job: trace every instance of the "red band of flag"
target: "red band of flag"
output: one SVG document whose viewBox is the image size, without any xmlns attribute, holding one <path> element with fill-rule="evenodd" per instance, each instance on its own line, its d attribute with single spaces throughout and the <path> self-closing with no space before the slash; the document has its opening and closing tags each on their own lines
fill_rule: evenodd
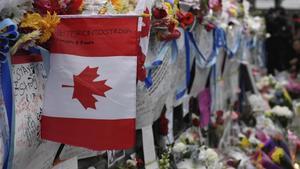
<svg viewBox="0 0 300 169">
<path fill-rule="evenodd" d="M 42 116 L 41 123 L 41 137 L 44 138 L 55 141 L 69 144 L 77 146 L 89 148 L 95 150 L 103 150 L 104 146 L 107 150 L 120 149 L 128 149 L 133 147 L 135 143 L 135 119 L 109 120 L 84 119 L 68 118 L 62 118 L 54 117 Z M 102 129 L 98 131 L 94 131 L 97 129 Z"/>
<path fill-rule="evenodd" d="M 37 62 L 41 62 L 43 61 L 42 56 L 38 55 L 13 55 L 15 56 L 11 57 L 12 64 L 21 64 L 28 63 Z"/>
</svg>

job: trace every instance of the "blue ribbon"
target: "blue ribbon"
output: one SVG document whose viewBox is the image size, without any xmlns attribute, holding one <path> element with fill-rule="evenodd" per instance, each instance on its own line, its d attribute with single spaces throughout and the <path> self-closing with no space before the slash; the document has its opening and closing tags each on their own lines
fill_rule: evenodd
<svg viewBox="0 0 300 169">
<path fill-rule="evenodd" d="M 195 40 L 192 32 L 187 31 L 186 30 L 184 34 L 185 36 L 186 59 L 186 79 L 185 84 L 182 85 L 178 91 L 177 89 L 176 96 L 176 100 L 177 100 L 183 97 L 186 92 L 190 82 L 190 49 L 190 42 L 194 48 L 196 52 L 196 63 L 199 67 L 204 68 L 210 67 L 214 65 L 215 65 L 219 52 L 219 48 L 226 48 L 226 36 L 225 31 L 221 28 L 215 28 L 213 31 L 213 50 L 209 57 L 207 58 L 203 55 L 197 44 Z"/>
<path fill-rule="evenodd" d="M 172 48 L 172 52 L 171 59 L 170 63 L 174 63 L 176 61 L 178 53 L 178 48 L 176 40 L 172 40 L 174 41 L 162 42 L 162 44 L 160 50 L 155 60 L 150 64 L 145 65 L 145 69 L 146 68 L 148 73 L 147 74 L 145 81 L 144 80 L 146 88 L 150 88 L 153 84 L 152 73 L 154 69 L 160 66 L 163 62 L 163 60 L 168 51 L 170 47 Z"/>
<path fill-rule="evenodd" d="M 255 48 L 257 44 L 257 40 L 256 37 L 251 37 L 249 41 L 248 39 L 246 46 L 250 49 L 251 49 Z"/>
<path fill-rule="evenodd" d="M 231 50 L 226 44 L 227 53 L 230 59 L 234 57 L 236 54 L 241 45 L 241 38 L 242 40 L 241 35 L 242 37 L 240 30 L 236 36 L 238 36 L 237 41 L 236 41 L 234 46 Z M 227 43 L 227 40 L 226 41 Z"/>
<path fill-rule="evenodd" d="M 225 31 L 221 28 L 217 28 L 219 27 L 213 29 L 213 50 L 211 54 L 207 57 L 204 56 L 198 46 L 196 42 L 192 33 L 190 31 L 188 34 L 194 48 L 196 52 L 196 62 L 198 66 L 202 68 L 206 68 L 210 67 L 216 63 L 217 57 L 219 53 L 219 48 L 226 48 L 226 35 Z"/>
<path fill-rule="evenodd" d="M 176 100 L 178 100 L 184 96 L 186 92 L 190 82 L 190 54 L 191 54 L 190 50 L 190 46 L 189 31 L 185 31 L 184 34 L 185 53 L 186 55 L 186 79 L 185 81 L 177 91 L 175 96 Z"/>
<path fill-rule="evenodd" d="M 12 139 L 12 124 L 14 112 L 14 102 L 13 91 L 12 82 L 11 67 L 9 49 L 9 43 L 11 40 L 15 40 L 17 39 L 19 35 L 17 31 L 17 26 L 12 20 L 8 19 L 4 19 L 4 20 L 0 22 L 0 31 L 4 31 L 0 34 L 0 51 L 1 73 L 1 88 L 3 95 L 4 103 L 7 115 L 9 130 L 8 143 L 5 143 L 5 156 L 4 167 L 5 169 L 9 167 L 9 156 L 10 152 L 12 149 L 10 148 L 13 143 L 11 137 Z"/>
</svg>

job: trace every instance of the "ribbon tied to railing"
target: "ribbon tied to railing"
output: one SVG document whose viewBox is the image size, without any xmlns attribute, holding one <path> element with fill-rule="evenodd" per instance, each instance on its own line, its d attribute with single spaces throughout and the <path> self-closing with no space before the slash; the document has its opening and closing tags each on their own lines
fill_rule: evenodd
<svg viewBox="0 0 300 169">
<path fill-rule="evenodd" d="M 6 111 L 7 118 L 8 122 L 9 131 L 8 133 L 8 137 L 5 141 L 5 154 L 4 169 L 8 168 L 8 161 L 11 142 L 12 130 L 12 123 L 14 108 L 14 100 L 12 82 L 10 52 L 10 42 L 17 39 L 19 35 L 18 31 L 17 30 L 17 25 L 10 19 L 4 19 L 4 20 L 0 22 L 0 56 L 1 70 L 0 74 L 1 84 L 1 88 L 3 96 L 4 104 Z"/>
<path fill-rule="evenodd" d="M 242 31 L 241 30 L 237 31 L 235 35 L 233 35 L 237 37 L 233 43 L 234 43 L 231 49 L 228 45 L 228 43 L 226 47 L 227 53 L 229 57 L 229 58 L 233 58 L 237 53 L 241 45 L 242 37 Z"/>
<path fill-rule="evenodd" d="M 213 47 L 211 54 L 208 56 L 204 56 L 200 49 L 199 48 L 195 39 L 192 32 L 188 32 L 188 38 L 191 42 L 192 46 L 193 46 L 196 53 L 196 63 L 199 67 L 203 68 L 207 68 L 210 67 L 216 63 L 217 57 L 219 54 L 219 49 L 222 48 L 227 48 L 226 41 L 226 35 L 225 31 L 221 28 L 216 27 L 216 28 L 213 29 Z"/>
<path fill-rule="evenodd" d="M 175 62 L 178 54 L 178 48 L 176 40 L 174 40 L 170 41 L 162 42 L 162 44 L 158 54 L 157 55 L 157 56 L 151 64 L 146 64 L 145 67 L 147 70 L 147 75 L 145 81 L 144 80 L 146 88 L 150 88 L 153 84 L 153 79 L 152 74 L 154 70 L 155 69 L 162 65 L 164 57 L 165 57 L 170 47 L 172 51 L 170 61 L 171 64 Z"/>
</svg>

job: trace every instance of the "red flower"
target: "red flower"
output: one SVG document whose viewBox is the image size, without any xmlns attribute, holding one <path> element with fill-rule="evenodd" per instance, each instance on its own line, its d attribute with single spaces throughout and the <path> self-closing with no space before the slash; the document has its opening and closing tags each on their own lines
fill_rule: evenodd
<svg viewBox="0 0 300 169">
<path fill-rule="evenodd" d="M 168 41 L 176 39 L 180 37 L 181 33 L 177 30 L 176 29 L 171 33 L 167 34 L 163 34 L 159 32 L 158 33 L 158 38 L 162 41 Z"/>
<path fill-rule="evenodd" d="M 176 25 L 176 23 L 174 22 L 170 22 L 170 24 L 168 26 L 168 31 L 170 32 L 174 32 Z"/>
<path fill-rule="evenodd" d="M 209 23 L 205 25 L 205 29 L 209 32 L 215 28 L 215 25 L 211 23 Z"/>
<path fill-rule="evenodd" d="M 204 19 L 203 16 L 199 16 L 198 19 L 198 23 L 201 24 L 202 24 Z"/>
<path fill-rule="evenodd" d="M 186 25 L 192 25 L 194 21 L 194 15 L 190 12 L 189 12 L 184 16 L 183 21 L 183 23 Z"/>
<path fill-rule="evenodd" d="M 165 112 L 161 114 L 160 119 L 160 132 L 163 136 L 167 136 L 168 132 L 168 125 L 169 121 L 165 116 Z"/>
<path fill-rule="evenodd" d="M 176 15 L 179 22 L 180 21 L 181 21 L 184 16 L 184 15 L 181 11 L 177 11 Z"/>
<path fill-rule="evenodd" d="M 46 14 L 48 10 L 50 13 L 54 13 L 55 12 L 59 14 L 61 13 L 61 9 L 59 4 L 57 0 L 37 0 L 34 2 L 34 6 L 40 13 L 45 14 Z"/>
<path fill-rule="evenodd" d="M 36 0 L 34 4 L 35 7 L 40 13 L 45 14 L 46 14 L 48 10 L 50 13 L 54 13 L 55 12 L 58 14 L 75 14 L 80 12 L 80 9 L 83 3 L 83 0 L 73 0 L 67 3 L 68 2 L 63 2 L 61 3 L 66 3 L 66 7 L 65 8 L 63 4 L 62 6 L 58 0 Z"/>
<path fill-rule="evenodd" d="M 167 16 L 168 15 L 166 10 L 161 8 L 153 8 L 153 9 L 152 13 L 155 19 L 161 19 Z"/>
<path fill-rule="evenodd" d="M 148 16 L 144 16 L 143 19 L 143 24 L 144 24 L 141 31 L 141 37 L 147 37 L 149 33 L 150 29 L 150 17 Z M 144 12 L 145 14 L 149 14 L 149 11 L 147 7 L 146 10 Z"/>
<path fill-rule="evenodd" d="M 144 162 L 141 158 L 137 158 L 136 161 L 137 162 L 137 166 L 138 168 L 143 167 L 144 163 Z"/>
<path fill-rule="evenodd" d="M 145 59 L 145 55 L 144 55 L 140 46 L 138 46 L 139 50 L 139 52 L 137 58 L 137 80 L 144 81 L 146 77 L 146 71 L 144 65 Z"/>
<path fill-rule="evenodd" d="M 224 113 L 222 110 L 220 110 L 216 112 L 217 117 L 222 117 Z"/>
<path fill-rule="evenodd" d="M 194 15 L 190 12 L 184 14 L 183 12 L 179 11 L 176 13 L 177 18 L 180 23 L 181 27 L 185 29 L 186 27 L 192 25 L 194 21 Z"/>
<path fill-rule="evenodd" d="M 222 118 L 217 117 L 216 122 L 218 125 L 223 125 L 224 123 L 224 119 Z"/>
<path fill-rule="evenodd" d="M 246 137 L 249 138 L 251 136 L 252 132 L 251 130 L 247 130 L 245 134 Z"/>
<path fill-rule="evenodd" d="M 193 121 L 192 122 L 193 126 L 198 127 L 199 127 L 200 124 L 199 119 L 195 118 L 191 120 Z"/>
<path fill-rule="evenodd" d="M 68 5 L 68 9 L 67 13 L 70 14 L 76 14 L 80 12 L 80 8 L 81 8 L 83 4 L 83 0 L 72 0 L 70 4 Z"/>
</svg>

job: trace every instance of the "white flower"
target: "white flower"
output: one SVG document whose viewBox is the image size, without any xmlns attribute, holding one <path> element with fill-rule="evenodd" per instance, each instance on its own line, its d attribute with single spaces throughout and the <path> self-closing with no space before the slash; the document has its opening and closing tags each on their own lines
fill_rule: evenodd
<svg viewBox="0 0 300 169">
<path fill-rule="evenodd" d="M 291 118 L 293 116 L 293 112 L 289 110 L 289 108 L 285 106 L 281 107 L 283 106 L 275 106 L 272 110 L 271 108 L 271 113 L 278 116 L 282 116 L 284 117 Z"/>
<path fill-rule="evenodd" d="M 199 152 L 198 159 L 201 161 L 205 161 L 205 163 L 209 165 L 209 166 L 214 164 L 218 159 L 218 155 L 215 150 L 214 150 L 210 148 L 205 147 L 207 146 L 202 146 L 200 149 L 200 154 Z"/>
<path fill-rule="evenodd" d="M 18 22 L 20 21 L 24 14 L 25 13 L 29 11 L 32 11 L 33 8 L 32 3 L 33 5 L 33 0 L 0 0 L 0 16 L 6 18 L 4 17 L 9 17 L 15 21 Z"/>
<path fill-rule="evenodd" d="M 257 88 L 260 90 L 262 90 L 264 86 L 262 82 L 260 81 L 256 83 Z"/>
<path fill-rule="evenodd" d="M 190 143 L 194 143 L 195 140 L 193 134 L 191 133 L 187 133 L 186 138 L 189 142 Z"/>
<path fill-rule="evenodd" d="M 177 164 L 176 163 L 177 167 L 177 168 L 182 169 L 189 169 L 193 168 L 193 163 L 191 159 L 185 159 L 181 161 Z"/>
<path fill-rule="evenodd" d="M 261 143 L 255 136 L 256 135 L 252 134 L 251 135 L 249 138 L 249 142 L 252 144 L 256 144 L 257 145 Z"/>
<path fill-rule="evenodd" d="M 282 85 L 280 83 L 276 83 L 275 85 L 275 89 L 279 90 L 282 89 Z"/>
<path fill-rule="evenodd" d="M 263 99 L 260 95 L 256 95 L 254 94 L 249 97 L 249 102 L 251 106 L 252 106 L 254 111 L 263 111 L 265 109 L 266 105 L 265 99 L 264 101 Z"/>
<path fill-rule="evenodd" d="M 209 148 L 206 150 L 207 159 L 208 161 L 214 163 L 217 159 L 218 161 L 218 155 L 213 149 Z"/>
<path fill-rule="evenodd" d="M 183 152 L 187 149 L 187 147 L 184 143 L 180 142 L 178 143 L 176 143 L 173 148 L 173 151 L 178 153 Z"/>
</svg>

